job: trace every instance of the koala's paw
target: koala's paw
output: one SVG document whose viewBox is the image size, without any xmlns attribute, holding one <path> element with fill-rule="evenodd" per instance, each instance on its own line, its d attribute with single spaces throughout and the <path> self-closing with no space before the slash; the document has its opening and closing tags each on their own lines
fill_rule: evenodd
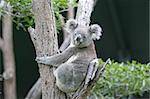
<svg viewBox="0 0 150 99">
<path fill-rule="evenodd" d="M 35 61 L 36 61 L 38 62 L 36 63 L 45 64 L 45 57 L 36 57 Z"/>
</svg>

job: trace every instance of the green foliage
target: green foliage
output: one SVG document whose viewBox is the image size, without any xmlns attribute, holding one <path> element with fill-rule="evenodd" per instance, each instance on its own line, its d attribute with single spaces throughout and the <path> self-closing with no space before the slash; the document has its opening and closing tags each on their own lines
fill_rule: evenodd
<svg viewBox="0 0 150 99">
<path fill-rule="evenodd" d="M 7 0 L 7 2 L 9 2 L 13 9 L 13 13 L 11 14 L 13 17 L 13 22 L 15 22 L 17 26 L 17 29 L 21 28 L 20 27 L 24 29 L 25 31 L 29 26 L 33 26 L 34 24 L 34 17 L 31 11 L 32 0 Z M 56 25 L 58 30 L 60 30 L 62 26 L 61 21 L 62 16 L 61 13 L 62 12 L 66 11 L 68 7 L 68 0 L 53 0 L 54 14 L 55 12 L 56 21 Z M 5 13 L 7 13 L 7 11 L 5 11 L 5 9 L 0 8 L 0 14 L 3 15 Z M 71 4 L 74 8 L 77 4 L 77 0 L 73 0 L 73 3 Z"/>
<path fill-rule="evenodd" d="M 137 94 L 141 95 L 146 91 L 150 91 L 150 65 L 144 64 L 139 63 L 135 61 L 133 61 L 131 62 L 124 63 L 112 62 L 112 63 L 107 65 L 106 68 L 106 69 L 103 75 L 99 80 L 93 90 L 92 94 L 94 94 L 99 97 L 105 97 L 105 99 L 114 99 L 118 98 L 118 99 L 131 94 Z"/>
<path fill-rule="evenodd" d="M 22 28 L 25 30 L 26 30 L 26 28 L 33 25 L 34 23 L 34 19 L 32 18 L 34 18 L 32 13 L 31 10 L 31 0 L 7 0 L 7 2 L 10 2 L 11 7 L 12 5 L 13 11 L 12 15 L 13 17 L 13 22 L 16 23 L 17 27 L 18 30 L 20 26 Z"/>
</svg>

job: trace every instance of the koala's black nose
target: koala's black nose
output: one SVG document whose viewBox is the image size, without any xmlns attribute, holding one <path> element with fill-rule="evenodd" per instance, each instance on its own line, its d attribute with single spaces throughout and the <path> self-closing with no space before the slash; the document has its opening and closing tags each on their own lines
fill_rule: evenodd
<svg viewBox="0 0 150 99">
<path fill-rule="evenodd" d="M 82 39 L 79 37 L 77 37 L 76 40 L 79 41 Z"/>
</svg>

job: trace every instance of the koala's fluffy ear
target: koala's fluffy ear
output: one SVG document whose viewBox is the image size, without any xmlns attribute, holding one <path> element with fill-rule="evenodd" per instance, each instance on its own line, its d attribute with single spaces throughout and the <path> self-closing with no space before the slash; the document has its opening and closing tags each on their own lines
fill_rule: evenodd
<svg viewBox="0 0 150 99">
<path fill-rule="evenodd" d="M 76 20 L 74 19 L 69 19 L 66 23 L 66 28 L 72 31 L 77 28 L 78 24 Z"/>
<path fill-rule="evenodd" d="M 103 35 L 102 34 L 101 31 L 102 33 L 102 28 L 97 24 L 94 24 L 90 26 L 89 31 L 91 34 L 93 40 L 99 40 L 101 38 L 99 37 Z"/>
</svg>

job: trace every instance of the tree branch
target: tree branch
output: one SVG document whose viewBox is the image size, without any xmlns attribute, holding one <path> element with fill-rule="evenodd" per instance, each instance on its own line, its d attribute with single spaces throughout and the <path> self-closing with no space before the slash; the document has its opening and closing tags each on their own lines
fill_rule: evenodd
<svg viewBox="0 0 150 99">
<path fill-rule="evenodd" d="M 73 0 L 68 0 L 68 4 L 69 8 L 67 15 L 68 13 L 68 19 L 72 18 L 73 20 L 74 16 L 74 9 L 72 4 L 73 2 Z"/>
<path fill-rule="evenodd" d="M 62 27 L 63 35 L 63 42 L 60 47 L 59 50 L 61 52 L 63 52 L 70 44 L 70 32 L 69 34 L 67 30 L 66 32 L 65 26 L 65 22 L 63 16 L 61 18 Z"/>
<path fill-rule="evenodd" d="M 88 26 L 90 24 L 90 20 L 91 14 L 93 10 L 94 6 L 94 0 L 79 0 L 78 11 L 77 9 L 76 19 L 80 25 L 84 26 Z"/>
<path fill-rule="evenodd" d="M 65 22 L 62 16 L 61 21 L 63 22 L 61 22 L 63 26 L 62 25 L 63 29 L 62 27 L 63 33 L 63 38 L 64 40 L 62 44 L 59 49 L 60 52 L 64 51 L 70 44 L 70 33 L 69 35 L 68 31 L 65 30 L 65 27 L 64 24 L 65 26 Z M 73 0 L 68 0 L 68 6 L 69 6 L 67 14 L 68 19 L 74 19 L 74 8 L 72 7 L 73 5 L 72 6 Z"/>
</svg>

